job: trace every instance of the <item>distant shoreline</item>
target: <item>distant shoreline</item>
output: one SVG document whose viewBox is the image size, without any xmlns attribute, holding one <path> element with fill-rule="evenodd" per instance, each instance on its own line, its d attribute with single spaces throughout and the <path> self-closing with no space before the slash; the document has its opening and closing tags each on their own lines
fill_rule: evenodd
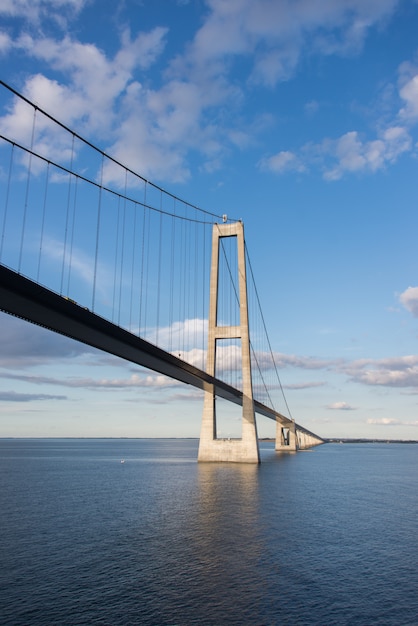
<svg viewBox="0 0 418 626">
<path fill-rule="evenodd" d="M 378 439 L 356 438 L 323 438 L 324 443 L 371 443 L 404 444 L 402 443 L 409 444 L 417 444 L 418 440 L 408 440 L 386 439 Z"/>
<path fill-rule="evenodd" d="M 373 443 L 396 444 L 418 444 L 418 440 L 411 440 L 389 439 L 362 438 L 342 438 L 336 437 L 334 438 L 322 438 L 323 443 L 337 444 L 344 443 L 348 444 L 353 443 Z M 273 442 L 276 440 L 272 438 L 262 438 L 258 441 L 269 441 Z"/>
</svg>

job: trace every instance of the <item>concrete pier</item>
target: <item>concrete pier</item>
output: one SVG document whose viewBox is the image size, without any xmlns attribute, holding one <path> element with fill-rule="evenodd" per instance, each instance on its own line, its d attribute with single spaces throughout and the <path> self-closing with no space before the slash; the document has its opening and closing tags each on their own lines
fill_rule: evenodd
<svg viewBox="0 0 418 626">
<path fill-rule="evenodd" d="M 245 251 L 244 244 L 244 231 L 242 222 L 231 224 L 215 224 L 213 228 L 209 310 L 207 365 L 207 373 L 215 377 L 217 342 L 226 339 L 241 339 L 241 360 L 243 393 L 242 416 L 242 428 L 241 439 L 223 439 L 217 437 L 216 416 L 216 402 L 214 390 L 206 390 L 205 395 L 198 458 L 198 462 L 231 462 L 256 463 L 260 462 L 252 385 L 247 297 Z M 239 325 L 217 325 L 218 318 L 219 251 L 220 239 L 224 237 L 237 237 L 239 304 L 240 321 Z"/>
<path fill-rule="evenodd" d="M 275 450 L 281 452 L 294 452 L 298 450 L 305 450 L 324 443 L 323 439 L 322 439 L 313 433 L 297 425 L 294 421 L 286 420 L 286 422 L 277 417 L 276 424 L 276 439 Z"/>
<path fill-rule="evenodd" d="M 278 451 L 289 452 L 293 452 L 297 451 L 297 445 L 296 426 L 293 421 L 289 424 L 283 425 L 278 419 L 276 422 L 276 441 L 275 450 Z"/>
</svg>

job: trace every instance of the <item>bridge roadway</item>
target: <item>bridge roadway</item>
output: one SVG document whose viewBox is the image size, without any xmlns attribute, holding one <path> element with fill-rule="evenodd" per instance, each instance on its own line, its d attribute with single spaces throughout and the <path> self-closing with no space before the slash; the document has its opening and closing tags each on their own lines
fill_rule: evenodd
<svg viewBox="0 0 418 626">
<path fill-rule="evenodd" d="M 215 391 L 216 395 L 242 406 L 243 398 L 242 392 L 218 379 L 114 324 L 72 301 L 38 284 L 5 266 L 0 264 L 0 310 L 91 346 L 205 391 Z M 285 427 L 292 425 L 292 420 L 257 401 L 254 401 L 255 412 L 280 423 Z M 296 424 L 297 431 L 318 437 L 302 426 Z"/>
</svg>

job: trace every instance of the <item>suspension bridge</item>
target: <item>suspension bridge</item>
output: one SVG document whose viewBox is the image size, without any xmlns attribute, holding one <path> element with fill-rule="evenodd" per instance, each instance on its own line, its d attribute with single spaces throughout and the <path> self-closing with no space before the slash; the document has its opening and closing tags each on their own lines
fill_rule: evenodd
<svg viewBox="0 0 418 626">
<path fill-rule="evenodd" d="M 0 81 L 0 230 L 0 310 L 202 390 L 204 401 L 198 461 L 259 462 L 256 414 L 276 421 L 276 451 L 294 451 L 323 443 L 322 438 L 295 422 L 291 415 L 280 380 L 259 299 L 241 221 L 208 212 L 157 186 L 92 144 L 4 82 Z M 243 407 L 240 438 L 222 437 L 218 427 L 218 397 Z M 276 410 L 278 392 L 285 411 Z"/>
</svg>

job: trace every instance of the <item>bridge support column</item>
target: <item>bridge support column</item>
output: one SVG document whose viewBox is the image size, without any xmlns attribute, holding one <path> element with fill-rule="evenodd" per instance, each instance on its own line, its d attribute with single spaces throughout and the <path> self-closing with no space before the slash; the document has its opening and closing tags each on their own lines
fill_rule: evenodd
<svg viewBox="0 0 418 626">
<path fill-rule="evenodd" d="M 275 449 L 276 451 L 293 452 L 297 450 L 296 429 L 295 424 L 292 420 L 292 424 L 285 425 L 277 419 L 276 424 L 276 440 Z"/>
<path fill-rule="evenodd" d="M 242 222 L 231 224 L 215 224 L 213 230 L 209 309 L 208 343 L 207 356 L 207 373 L 216 377 L 216 349 L 218 341 L 228 339 L 241 339 L 241 359 L 243 394 L 241 439 L 225 439 L 217 437 L 215 389 L 205 390 L 205 395 L 198 458 L 198 462 L 233 462 L 256 463 L 260 462 L 252 386 L 247 297 L 245 252 L 244 241 L 244 231 Z M 237 237 L 240 324 L 238 326 L 218 325 L 218 294 L 219 272 L 219 244 L 222 237 Z"/>
<path fill-rule="evenodd" d="M 315 446 L 320 445 L 324 443 L 323 439 L 322 439 L 313 433 L 305 430 L 297 430 L 296 432 L 297 444 L 298 448 L 302 450 L 311 448 Z"/>
<path fill-rule="evenodd" d="M 298 449 L 303 450 L 307 448 L 308 447 L 307 443 L 306 436 L 305 432 L 298 430 L 300 431 L 297 431 Z"/>
</svg>

